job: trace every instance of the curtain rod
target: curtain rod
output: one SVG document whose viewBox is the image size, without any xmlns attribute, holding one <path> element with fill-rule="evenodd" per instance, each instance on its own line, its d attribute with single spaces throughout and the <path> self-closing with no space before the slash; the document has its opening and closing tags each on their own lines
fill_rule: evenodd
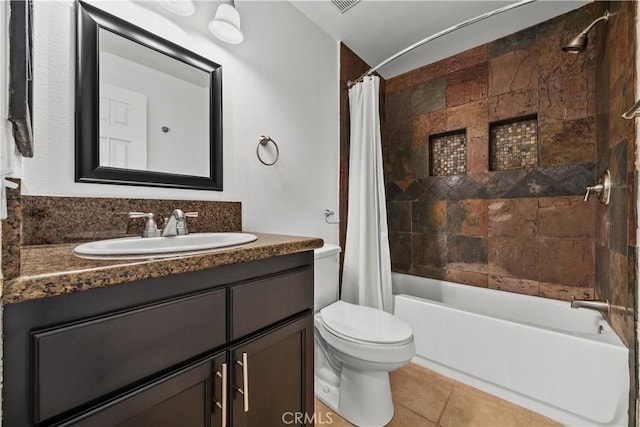
<svg viewBox="0 0 640 427">
<path fill-rule="evenodd" d="M 350 88 L 357 83 L 362 81 L 365 76 L 369 76 L 382 67 L 403 55 L 431 41 L 458 30 L 496 15 L 519 7 L 536 1 L 538 0 L 522 0 L 517 2 L 494 10 L 467 20 L 434 34 L 422 40 L 417 42 L 383 61 L 374 67 L 371 68 L 357 79 L 353 81 L 348 81 L 348 87 Z"/>
</svg>

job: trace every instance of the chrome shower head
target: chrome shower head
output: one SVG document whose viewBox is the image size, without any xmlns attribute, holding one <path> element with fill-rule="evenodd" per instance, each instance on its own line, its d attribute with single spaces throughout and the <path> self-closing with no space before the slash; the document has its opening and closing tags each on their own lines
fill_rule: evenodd
<svg viewBox="0 0 640 427">
<path fill-rule="evenodd" d="M 608 11 L 606 11 L 605 14 L 594 21 L 574 38 L 566 45 L 562 49 L 563 51 L 576 54 L 585 51 L 587 47 L 588 43 L 588 34 L 595 25 L 599 22 L 603 21 L 607 21 L 610 15 Z"/>
<path fill-rule="evenodd" d="M 571 53 L 580 53 L 586 50 L 588 43 L 588 34 L 582 31 L 579 35 L 574 38 L 566 45 L 562 49 L 563 51 Z"/>
</svg>

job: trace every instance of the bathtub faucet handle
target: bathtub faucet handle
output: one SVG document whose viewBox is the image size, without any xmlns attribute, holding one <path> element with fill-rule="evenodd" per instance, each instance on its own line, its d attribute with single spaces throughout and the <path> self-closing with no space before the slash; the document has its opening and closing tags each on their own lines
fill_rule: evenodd
<svg viewBox="0 0 640 427">
<path fill-rule="evenodd" d="M 612 184 L 610 173 L 608 170 L 605 170 L 601 177 L 596 185 L 591 186 L 587 186 L 587 190 L 584 199 L 585 202 L 587 202 L 592 191 L 598 194 L 600 202 L 608 206 L 610 200 L 610 196 Z"/>
<path fill-rule="evenodd" d="M 588 201 L 591 190 L 597 193 L 601 193 L 604 189 L 604 188 L 603 184 L 598 184 L 596 185 L 587 187 L 587 191 L 585 196 L 584 201 Z"/>
</svg>

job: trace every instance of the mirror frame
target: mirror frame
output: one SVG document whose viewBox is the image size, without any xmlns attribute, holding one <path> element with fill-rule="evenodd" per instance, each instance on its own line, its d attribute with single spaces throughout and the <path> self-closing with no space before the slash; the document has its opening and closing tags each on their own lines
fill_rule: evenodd
<svg viewBox="0 0 640 427">
<path fill-rule="evenodd" d="M 222 66 L 199 55 L 84 2 L 77 2 L 76 43 L 75 118 L 75 182 L 149 186 L 222 191 L 223 170 L 222 139 Z M 206 177 L 151 171 L 128 169 L 100 166 L 99 161 L 99 41 L 98 34 L 100 27 L 208 73 L 210 77 L 210 124 L 209 128 L 210 150 L 210 176 Z"/>
</svg>

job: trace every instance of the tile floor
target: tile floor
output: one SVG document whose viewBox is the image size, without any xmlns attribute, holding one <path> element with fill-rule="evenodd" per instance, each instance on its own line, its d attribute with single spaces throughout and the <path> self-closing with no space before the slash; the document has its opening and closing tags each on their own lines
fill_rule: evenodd
<svg viewBox="0 0 640 427">
<path fill-rule="evenodd" d="M 410 364 L 390 374 L 392 392 L 395 408 L 395 416 L 387 426 L 392 427 L 541 427 L 561 426 L 557 422 L 521 407 L 426 369 L 414 364 Z M 334 414 L 326 415 L 332 411 L 316 399 L 316 426 L 349 427 L 353 425 Z"/>
</svg>

